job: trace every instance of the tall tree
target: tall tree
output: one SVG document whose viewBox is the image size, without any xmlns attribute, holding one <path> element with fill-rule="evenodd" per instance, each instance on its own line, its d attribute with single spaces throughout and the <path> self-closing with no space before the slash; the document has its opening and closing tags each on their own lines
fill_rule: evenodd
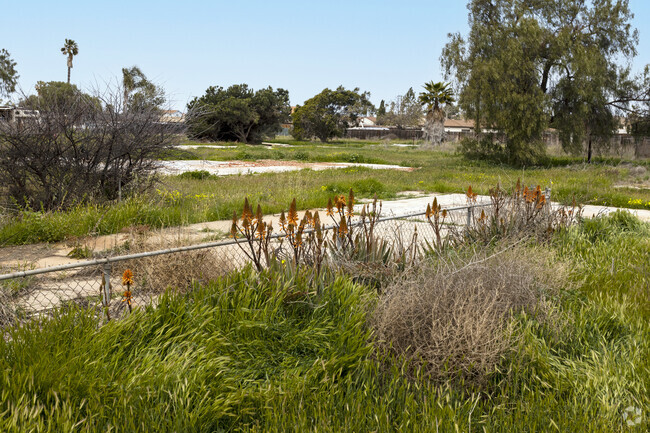
<svg viewBox="0 0 650 433">
<path fill-rule="evenodd" d="M 377 117 L 378 119 L 383 116 L 386 115 L 385 101 L 382 99 L 380 103 L 379 107 L 377 111 Z"/>
<path fill-rule="evenodd" d="M 355 126 L 359 117 L 374 111 L 374 107 L 369 100 L 370 94 L 367 92 L 359 93 L 359 89 L 347 90 L 342 85 L 335 90 L 325 89 L 320 93 L 306 101 L 303 106 L 298 106 L 292 115 L 293 121 L 293 128 L 292 135 L 297 139 L 307 139 L 315 137 L 325 142 L 334 137 L 343 136 L 347 127 Z"/>
<path fill-rule="evenodd" d="M 67 56 L 67 83 L 70 84 L 71 72 L 72 67 L 73 69 L 73 60 L 74 56 L 78 55 L 79 50 L 77 43 L 73 40 L 69 39 L 65 39 L 64 45 L 61 49 L 62 54 Z"/>
<path fill-rule="evenodd" d="M 165 101 L 164 90 L 150 81 L 149 81 L 145 75 L 138 66 L 133 66 L 129 68 L 122 68 L 123 106 L 123 113 L 127 112 L 128 110 L 159 109 Z"/>
<path fill-rule="evenodd" d="M 429 142 L 435 144 L 441 144 L 444 138 L 444 123 L 446 116 L 443 106 L 454 102 L 453 93 L 448 84 L 443 82 L 439 82 L 435 83 L 432 81 L 427 83 L 423 86 L 425 91 L 420 93 L 419 98 L 420 103 L 426 109 L 425 134 L 425 139 Z"/>
<path fill-rule="evenodd" d="M 582 149 L 583 143 L 596 134 L 601 135 L 609 130 L 603 127 L 603 120 L 611 119 L 618 110 L 628 108 L 634 97 L 636 85 L 630 78 L 629 67 L 617 64 L 622 59 L 630 60 L 635 56 L 638 35 L 631 25 L 632 16 L 627 0 L 476 0 L 469 2 L 470 35 L 451 34 L 440 58 L 447 77 L 453 76 L 460 90 L 459 103 L 464 112 L 476 120 L 476 128 L 486 127 L 504 132 L 507 155 L 512 163 L 530 163 L 542 153 L 541 134 L 549 125 L 560 129 L 567 151 Z"/>
<path fill-rule="evenodd" d="M 281 130 L 281 124 L 289 119 L 290 108 L 288 91 L 281 89 L 274 90 L 270 87 L 255 91 L 244 84 L 231 86 L 227 89 L 212 86 L 207 89 L 205 94 L 199 98 L 194 98 L 188 105 L 188 113 L 187 122 L 190 135 L 197 138 L 204 138 L 221 141 L 258 142 L 266 135 L 272 135 Z"/>
<path fill-rule="evenodd" d="M 15 68 L 16 64 L 12 59 L 9 53 L 4 49 L 0 49 L 0 102 L 2 102 L 2 96 L 7 97 L 15 91 L 17 80 L 19 77 Z"/>
<path fill-rule="evenodd" d="M 419 126 L 422 120 L 422 108 L 414 92 L 413 88 L 409 88 L 404 95 L 398 95 L 395 100 L 390 102 L 390 107 L 387 113 L 380 117 L 378 115 L 378 120 L 380 124 L 397 126 L 399 128 Z"/>
</svg>

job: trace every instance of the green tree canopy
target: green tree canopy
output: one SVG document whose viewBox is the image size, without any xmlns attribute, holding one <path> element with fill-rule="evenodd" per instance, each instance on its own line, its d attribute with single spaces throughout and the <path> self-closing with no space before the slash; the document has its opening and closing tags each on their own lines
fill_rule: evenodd
<svg viewBox="0 0 650 433">
<path fill-rule="evenodd" d="M 541 134 L 549 125 L 561 130 L 563 146 L 569 151 L 582 149 L 583 141 L 594 134 L 600 136 L 610 132 L 616 110 L 628 109 L 638 90 L 638 79 L 631 79 L 629 67 L 617 64 L 621 60 L 635 57 L 638 35 L 631 25 L 632 14 L 626 0 L 597 0 L 588 2 L 581 0 L 473 0 L 468 4 L 470 33 L 465 37 L 457 33 L 449 35 L 449 41 L 442 52 L 441 61 L 448 77 L 453 76 L 460 90 L 459 103 L 462 110 L 476 120 L 477 132 L 482 128 L 496 129 L 506 135 L 506 152 L 512 163 L 527 163 L 541 154 Z"/>
<path fill-rule="evenodd" d="M 244 84 L 230 86 L 228 89 L 212 86 L 206 90 L 206 94 L 198 98 L 194 98 L 188 105 L 188 117 L 187 121 L 190 135 L 197 138 L 205 138 L 213 140 L 249 142 L 259 142 L 264 136 L 274 134 L 281 130 L 281 124 L 289 119 L 290 108 L 288 91 L 281 89 L 274 90 L 270 87 L 255 91 Z"/>
<path fill-rule="evenodd" d="M 102 104 L 98 98 L 81 91 L 76 85 L 58 81 L 44 82 L 40 81 L 35 84 L 36 93 L 28 96 L 22 100 L 20 104 L 24 107 L 44 112 L 51 111 L 65 112 L 82 100 L 86 107 L 92 106 L 101 110 Z"/>
<path fill-rule="evenodd" d="M 454 102 L 453 92 L 447 83 L 441 82 L 435 83 L 433 81 L 423 84 L 424 92 L 420 93 L 418 100 L 426 112 L 425 133 L 425 139 L 429 142 L 436 144 L 442 144 L 444 137 L 444 122 L 446 118 L 446 114 L 443 107 Z"/>
<path fill-rule="evenodd" d="M 122 68 L 123 106 L 123 112 L 130 111 L 138 111 L 154 109 L 160 109 L 165 102 L 164 90 L 147 79 L 144 73 L 136 65 L 129 68 Z"/>
<path fill-rule="evenodd" d="M 307 139 L 315 137 L 325 142 L 334 137 L 343 136 L 347 127 L 355 126 L 359 117 L 374 112 L 374 107 L 369 100 L 369 92 L 359 93 L 359 87 L 352 90 L 346 90 L 342 85 L 335 90 L 325 89 L 320 93 L 306 101 L 303 106 L 298 106 L 292 115 L 293 119 L 293 130 L 292 135 L 297 139 Z"/>
<path fill-rule="evenodd" d="M 385 101 L 382 99 L 380 103 L 379 107 L 377 111 L 377 118 L 379 119 L 381 117 L 386 115 Z"/>
<path fill-rule="evenodd" d="M 2 102 L 2 97 L 7 97 L 15 91 L 16 86 L 19 76 L 15 68 L 16 66 L 16 62 L 12 60 L 10 54 L 4 49 L 0 49 L 0 102 Z"/>
</svg>

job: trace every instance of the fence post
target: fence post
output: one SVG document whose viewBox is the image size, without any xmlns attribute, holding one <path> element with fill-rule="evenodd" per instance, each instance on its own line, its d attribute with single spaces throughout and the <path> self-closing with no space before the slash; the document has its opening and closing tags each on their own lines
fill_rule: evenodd
<svg viewBox="0 0 650 433">
<path fill-rule="evenodd" d="M 107 320 L 110 320 L 110 315 L 109 310 L 111 295 L 111 287 L 110 278 L 112 267 L 111 262 L 104 263 L 103 269 L 102 290 L 101 297 L 102 295 L 102 302 L 104 306 Z"/>
<path fill-rule="evenodd" d="M 467 228 L 470 228 L 472 224 L 473 210 L 473 206 L 469 205 L 468 204 L 467 211 L 467 225 L 466 223 Z"/>
<path fill-rule="evenodd" d="M 546 202 L 546 215 L 550 215 L 552 207 L 551 202 L 551 189 L 550 187 L 546 187 L 544 191 L 544 194 Z"/>
</svg>

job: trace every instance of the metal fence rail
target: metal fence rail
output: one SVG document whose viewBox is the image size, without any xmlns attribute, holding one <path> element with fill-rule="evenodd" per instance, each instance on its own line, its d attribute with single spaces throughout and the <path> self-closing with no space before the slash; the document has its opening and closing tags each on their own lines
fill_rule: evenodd
<svg viewBox="0 0 650 433">
<path fill-rule="evenodd" d="M 145 305 L 155 303 L 158 295 L 168 287 L 187 290 L 195 284 L 208 282 L 246 265 L 251 262 L 234 238 L 222 241 L 121 255 L 43 268 L 23 270 L 0 275 L 0 326 L 37 316 L 51 313 L 54 309 L 77 305 L 87 308 L 95 308 L 114 318 L 123 315 L 127 307 L 121 295 L 123 291 L 121 277 L 124 270 L 131 269 L 134 275 L 133 305 Z M 417 230 L 418 243 L 432 242 L 434 236 L 432 226 L 426 221 L 425 212 L 380 217 L 375 228 L 375 236 L 389 243 L 409 242 Z M 447 207 L 448 216 L 446 223 L 450 226 L 464 226 L 471 223 L 474 218 L 474 209 L 490 205 L 488 204 L 474 204 L 469 206 Z M 270 237 L 277 240 L 283 234 L 274 234 Z M 330 225 L 325 230 L 335 229 L 336 225 Z M 351 226 L 360 226 L 359 221 Z"/>
</svg>

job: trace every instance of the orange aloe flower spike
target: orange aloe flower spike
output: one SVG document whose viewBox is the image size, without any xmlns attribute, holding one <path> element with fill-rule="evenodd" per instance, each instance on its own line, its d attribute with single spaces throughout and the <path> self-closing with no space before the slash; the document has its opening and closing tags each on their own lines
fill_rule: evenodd
<svg viewBox="0 0 650 433">
<path fill-rule="evenodd" d="M 131 285 L 134 283 L 133 280 L 133 274 L 131 270 L 130 269 L 126 269 L 123 274 L 122 279 L 122 285 Z"/>
<path fill-rule="evenodd" d="M 330 198 L 329 197 L 327 207 L 326 216 L 333 216 L 333 208 L 332 199 Z"/>
<path fill-rule="evenodd" d="M 351 217 L 354 216 L 354 208 L 353 210 L 354 204 L 354 194 L 352 188 L 350 188 L 348 200 L 347 205 L 348 209 L 347 212 L 347 216 Z"/>
<path fill-rule="evenodd" d="M 298 215 L 297 210 L 296 199 L 294 198 L 291 203 L 289 211 L 287 217 L 289 224 L 297 225 L 298 221 Z"/>
<path fill-rule="evenodd" d="M 348 233 L 348 229 L 346 221 L 343 217 L 339 226 L 339 234 L 342 236 Z"/>
<path fill-rule="evenodd" d="M 341 195 L 339 196 L 337 196 L 335 202 L 337 209 L 338 213 L 340 214 L 342 213 L 345 206 L 345 197 Z"/>
<path fill-rule="evenodd" d="M 257 224 L 256 231 L 257 237 L 260 239 L 264 239 L 264 237 L 266 229 L 266 223 L 262 222 L 261 222 Z"/>
<path fill-rule="evenodd" d="M 259 224 L 258 225 L 262 223 L 263 216 L 261 206 L 259 203 L 256 210 L 255 221 L 255 223 Z"/>
<path fill-rule="evenodd" d="M 237 233 L 237 222 L 238 218 L 236 212 L 237 211 L 233 211 L 233 216 L 231 228 L 230 232 L 233 237 L 236 237 Z"/>
<path fill-rule="evenodd" d="M 250 223 L 250 221 L 253 217 L 250 205 L 246 196 L 244 203 L 243 211 L 242 216 L 242 221 L 246 221 L 247 219 Z"/>
</svg>

